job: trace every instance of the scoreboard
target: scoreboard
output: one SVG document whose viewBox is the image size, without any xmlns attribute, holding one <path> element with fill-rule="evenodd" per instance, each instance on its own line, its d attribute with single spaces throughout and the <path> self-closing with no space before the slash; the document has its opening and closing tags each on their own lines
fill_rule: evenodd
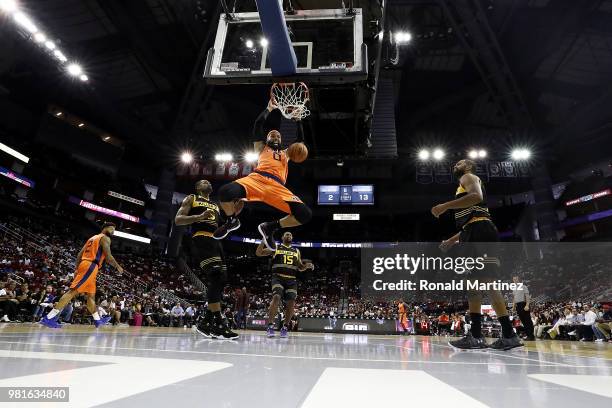
<svg viewBox="0 0 612 408">
<path fill-rule="evenodd" d="M 374 205 L 374 185 L 319 185 L 318 190 L 318 205 Z"/>
</svg>

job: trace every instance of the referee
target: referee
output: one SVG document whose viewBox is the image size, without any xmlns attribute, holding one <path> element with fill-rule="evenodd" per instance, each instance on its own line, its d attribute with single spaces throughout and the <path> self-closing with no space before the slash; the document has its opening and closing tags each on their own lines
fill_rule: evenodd
<svg viewBox="0 0 612 408">
<path fill-rule="evenodd" d="M 522 289 L 518 290 L 518 289 L 513 290 L 513 304 L 512 313 L 518 315 L 526 331 L 526 335 L 525 340 L 531 341 L 535 341 L 533 323 L 530 312 L 530 303 L 531 297 L 527 286 L 523 282 Z M 519 283 L 520 280 L 519 276 L 513 276 L 513 283 Z"/>
</svg>

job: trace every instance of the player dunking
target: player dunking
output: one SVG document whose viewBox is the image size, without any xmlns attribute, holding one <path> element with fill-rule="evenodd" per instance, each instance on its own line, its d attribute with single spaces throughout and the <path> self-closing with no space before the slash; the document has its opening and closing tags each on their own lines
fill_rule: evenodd
<svg viewBox="0 0 612 408">
<path fill-rule="evenodd" d="M 272 300 L 269 307 L 268 316 L 268 326 L 267 333 L 268 337 L 274 337 L 274 322 L 278 312 L 278 308 L 282 298 L 285 302 L 284 323 L 281 330 L 280 338 L 288 338 L 288 327 L 294 313 L 295 301 L 297 297 L 297 279 L 296 275 L 298 271 L 302 271 L 315 268 L 311 262 L 302 262 L 300 250 L 291 246 L 293 237 L 291 233 L 287 231 L 282 235 L 282 243 L 276 250 L 272 250 L 265 248 L 263 242 L 256 248 L 256 255 L 260 257 L 267 256 L 272 256 Z"/>
<path fill-rule="evenodd" d="M 62 326 L 56 321 L 62 309 L 76 296 L 80 294 L 85 294 L 87 301 L 86 305 L 88 310 L 92 315 L 96 328 L 106 324 L 111 318 L 111 316 L 100 317 L 95 303 L 96 283 L 97 274 L 105 261 L 117 269 L 119 273 L 123 273 L 123 268 L 118 264 L 112 255 L 110 249 L 111 239 L 116 227 L 114 223 L 105 222 L 100 233 L 89 238 L 78 254 L 77 256 L 75 276 L 69 291 L 62 296 L 56 306 L 46 316 L 41 319 L 40 323 L 51 328 L 59 328 Z"/>
<path fill-rule="evenodd" d="M 220 211 L 218 205 L 211 201 L 209 197 L 212 192 L 212 187 L 209 181 L 201 180 L 196 183 L 195 188 L 196 193 L 188 196 L 184 199 L 176 215 L 175 220 L 176 225 L 192 225 L 193 241 L 196 255 L 201 273 L 200 275 L 206 283 L 208 288 L 208 308 L 204 316 L 196 326 L 196 330 L 204 336 L 219 339 L 235 339 L 240 336 L 230 330 L 221 314 L 221 301 L 226 275 L 226 266 L 224 262 L 221 243 L 213 238 L 213 232 L 217 229 L 220 217 Z"/>
<path fill-rule="evenodd" d="M 444 252 L 457 244 L 464 255 L 472 255 L 481 256 L 485 254 L 484 261 L 486 267 L 478 278 L 482 281 L 493 280 L 499 267 L 499 259 L 495 257 L 495 244 L 491 244 L 499 241 L 497 228 L 492 221 L 486 202 L 486 195 L 483 183 L 474 173 L 475 165 L 473 161 L 465 159 L 455 163 L 453 172 L 459 183 L 454 200 L 434 206 L 431 210 L 432 214 L 437 218 L 448 210 L 453 210 L 457 228 L 461 231 L 442 243 L 440 247 Z M 490 345 L 486 343 L 481 331 L 482 314 L 481 316 L 482 292 L 474 291 L 468 292 L 468 299 L 470 316 L 472 323 L 470 332 L 462 339 L 448 342 L 451 346 L 461 349 L 481 349 L 489 347 L 500 350 L 509 350 L 523 345 L 512 329 L 505 301 L 500 291 L 491 290 L 488 293 L 502 328 L 502 336 Z"/>
<path fill-rule="evenodd" d="M 222 239 L 230 232 L 240 227 L 240 222 L 236 217 L 244 205 L 243 201 L 261 201 L 283 212 L 288 215 L 279 220 L 262 223 L 258 227 L 265 246 L 272 251 L 276 249 L 274 234 L 277 229 L 293 227 L 307 223 L 312 217 L 312 211 L 301 200 L 285 187 L 288 171 L 288 164 L 289 160 L 287 150 L 281 150 L 281 135 L 279 131 L 281 120 L 281 112 L 270 103 L 266 109 L 260 114 L 255 124 L 253 132 L 255 151 L 259 153 L 258 165 L 251 174 L 221 187 L 219 193 L 220 204 L 228 218 L 227 222 L 216 230 L 213 236 L 217 239 Z M 298 121 L 298 143 L 303 140 L 302 124 Z M 266 135 L 265 142 L 260 140 Z"/>
</svg>

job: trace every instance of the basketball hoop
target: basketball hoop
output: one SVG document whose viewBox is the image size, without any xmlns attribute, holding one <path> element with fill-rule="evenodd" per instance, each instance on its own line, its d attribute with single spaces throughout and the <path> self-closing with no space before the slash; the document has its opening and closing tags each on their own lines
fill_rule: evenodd
<svg viewBox="0 0 612 408">
<path fill-rule="evenodd" d="M 306 106 L 306 104 L 309 100 L 309 91 L 307 86 L 302 82 L 297 83 L 274 83 L 271 88 L 270 93 L 270 101 L 275 108 L 279 109 L 283 116 L 288 119 L 300 120 L 310 115 L 310 112 Z"/>
</svg>

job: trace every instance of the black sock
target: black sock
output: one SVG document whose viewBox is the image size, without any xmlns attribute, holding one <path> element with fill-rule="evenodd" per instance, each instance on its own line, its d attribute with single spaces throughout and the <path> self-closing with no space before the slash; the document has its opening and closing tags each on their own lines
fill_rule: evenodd
<svg viewBox="0 0 612 408">
<path fill-rule="evenodd" d="M 501 325 L 502 329 L 502 333 L 503 337 L 508 338 L 509 338 L 514 336 L 514 332 L 511 325 L 509 318 L 509 316 L 499 316 L 498 319 Z"/>
<path fill-rule="evenodd" d="M 473 337 L 478 338 L 482 338 L 481 326 L 481 322 L 482 316 L 480 313 L 470 313 L 471 325 L 470 331 Z"/>
<path fill-rule="evenodd" d="M 221 313 L 220 311 L 211 312 L 213 313 L 213 320 L 214 324 L 219 325 L 223 324 L 222 323 L 222 318 Z"/>
</svg>

